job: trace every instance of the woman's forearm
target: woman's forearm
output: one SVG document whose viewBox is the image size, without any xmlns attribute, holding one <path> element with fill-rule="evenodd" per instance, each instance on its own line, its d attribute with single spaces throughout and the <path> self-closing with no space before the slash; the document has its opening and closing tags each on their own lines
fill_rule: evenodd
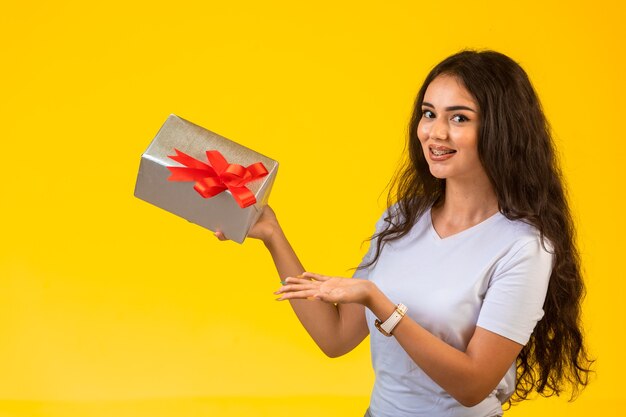
<svg viewBox="0 0 626 417">
<path fill-rule="evenodd" d="M 298 318 L 309 334 L 324 353 L 330 356 L 337 356 L 337 352 L 341 351 L 341 333 L 340 328 L 341 322 L 338 307 L 334 305 L 317 300 L 290 300 L 291 305 Z M 264 242 L 272 257 L 281 281 L 290 276 L 294 277 L 302 274 L 305 270 L 288 240 L 280 227 L 277 227 Z"/>
<path fill-rule="evenodd" d="M 468 407 L 475 405 L 484 399 L 496 386 L 508 369 L 521 349 L 521 345 L 478 327 L 466 351 L 460 351 L 432 334 L 406 315 L 393 330 L 393 335 L 411 358 L 425 373 L 459 402 Z M 383 322 L 394 312 L 395 304 L 374 285 L 366 306 Z"/>
</svg>

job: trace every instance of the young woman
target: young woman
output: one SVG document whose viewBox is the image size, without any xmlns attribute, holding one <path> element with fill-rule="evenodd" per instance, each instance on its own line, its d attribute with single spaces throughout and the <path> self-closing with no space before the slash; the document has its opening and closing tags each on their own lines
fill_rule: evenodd
<svg viewBox="0 0 626 417">
<path fill-rule="evenodd" d="M 285 284 L 277 292 L 280 300 L 289 300 L 300 321 L 325 354 L 334 358 L 353 350 L 369 333 L 376 380 L 367 414 L 374 417 L 433 416 L 501 416 L 503 403 L 522 400 L 534 390 L 543 395 L 558 394 L 569 387 L 574 395 L 587 384 L 590 361 L 586 355 L 580 323 L 580 304 L 584 292 L 572 222 L 549 130 L 538 99 L 524 70 L 507 56 L 491 51 L 463 51 L 442 61 L 428 75 L 417 97 L 409 131 L 408 161 L 393 180 L 387 210 L 378 222 L 368 252 L 351 280 L 306 272 L 285 236 L 272 209 L 267 206 L 248 236 L 264 241 Z"/>
</svg>

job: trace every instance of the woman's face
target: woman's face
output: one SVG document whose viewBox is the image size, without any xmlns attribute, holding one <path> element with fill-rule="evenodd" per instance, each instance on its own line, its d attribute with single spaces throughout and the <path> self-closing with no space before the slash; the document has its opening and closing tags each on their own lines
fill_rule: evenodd
<svg viewBox="0 0 626 417">
<path fill-rule="evenodd" d="M 472 96 L 459 81 L 456 77 L 448 75 L 440 75 L 433 80 L 427 88 L 422 107 L 422 116 L 417 127 L 417 134 L 430 169 L 431 174 L 437 178 L 449 180 L 454 179 L 466 180 L 486 175 L 479 158 L 477 146 L 480 121 L 478 105 Z"/>
</svg>

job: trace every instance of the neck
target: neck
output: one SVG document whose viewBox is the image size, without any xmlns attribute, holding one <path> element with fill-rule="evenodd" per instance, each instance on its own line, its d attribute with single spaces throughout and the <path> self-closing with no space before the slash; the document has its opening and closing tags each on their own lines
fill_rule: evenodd
<svg viewBox="0 0 626 417">
<path fill-rule="evenodd" d="M 447 219 L 454 223 L 474 224 L 483 220 L 495 214 L 498 210 L 498 201 L 494 190 L 486 175 L 484 178 L 474 179 L 471 181 L 463 181 L 456 179 L 446 180 L 446 188 L 443 202 L 436 208 L 437 214 L 440 218 Z"/>
</svg>

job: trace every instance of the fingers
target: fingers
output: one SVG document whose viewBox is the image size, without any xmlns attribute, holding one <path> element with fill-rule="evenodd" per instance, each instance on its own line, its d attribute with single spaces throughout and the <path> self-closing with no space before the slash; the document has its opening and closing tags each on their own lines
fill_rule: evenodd
<svg viewBox="0 0 626 417">
<path fill-rule="evenodd" d="M 296 277 L 288 277 L 283 281 L 284 285 L 277 291 L 274 294 L 281 296 L 276 300 L 280 301 L 294 299 L 304 299 L 325 301 L 333 297 L 329 294 L 327 294 L 330 290 L 322 291 L 321 292 L 322 282 L 332 279 L 330 277 L 314 273 L 306 272 Z"/>
<path fill-rule="evenodd" d="M 285 283 L 294 284 L 310 284 L 314 281 L 309 278 L 302 278 L 302 275 L 295 277 L 287 277 L 284 281 Z"/>
<path fill-rule="evenodd" d="M 278 294 L 291 292 L 295 292 L 305 290 L 318 290 L 319 286 L 310 283 L 310 281 L 309 280 L 309 284 L 301 284 L 285 285 L 275 292 L 274 293 L 274 294 Z"/>
<path fill-rule="evenodd" d="M 313 279 L 319 281 L 326 281 L 330 279 L 332 277 L 325 276 L 323 275 L 310 272 L 304 272 L 301 276 L 306 278 Z"/>
<path fill-rule="evenodd" d="M 309 279 L 293 277 L 286 278 L 282 287 L 273 294 L 278 295 L 282 295 L 276 300 L 280 301 L 290 299 L 310 299 L 319 293 L 320 283 Z"/>
<path fill-rule="evenodd" d="M 276 301 L 281 301 L 291 299 L 312 299 L 316 297 L 319 293 L 317 289 L 311 289 L 307 290 L 297 291 L 283 293 Z"/>
<path fill-rule="evenodd" d="M 225 241 L 228 240 L 225 236 L 221 231 L 217 231 L 213 234 L 221 241 Z"/>
</svg>

